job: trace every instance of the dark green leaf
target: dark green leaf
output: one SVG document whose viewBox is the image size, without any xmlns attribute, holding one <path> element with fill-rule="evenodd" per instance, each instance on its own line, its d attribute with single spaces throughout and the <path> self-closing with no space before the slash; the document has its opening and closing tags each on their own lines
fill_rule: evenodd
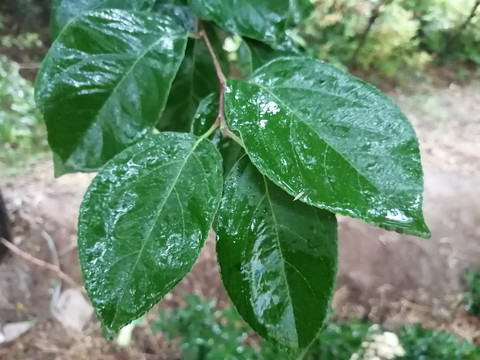
<svg viewBox="0 0 480 360">
<path fill-rule="evenodd" d="M 192 123 L 193 117 L 201 99 L 213 92 L 218 91 L 219 87 L 217 77 L 213 63 L 204 42 L 200 40 L 190 39 L 187 48 L 185 57 L 172 86 L 171 92 L 164 112 L 157 127 L 161 131 L 178 131 L 185 132 L 190 130 Z M 211 24 L 205 24 L 205 29 L 215 50 L 224 71 L 228 74 L 228 60 L 222 49 L 222 44 L 214 26 Z"/>
<path fill-rule="evenodd" d="M 219 93 L 212 93 L 201 101 L 195 114 L 193 123 L 192 124 L 192 133 L 197 136 L 201 136 L 207 132 L 214 124 L 217 119 L 219 111 Z M 217 139 L 216 133 L 215 133 L 210 136 L 210 139 Z"/>
<path fill-rule="evenodd" d="M 185 30 L 193 33 L 195 30 L 195 22 L 196 22 L 194 13 L 190 9 L 189 7 L 180 5 L 181 4 L 157 2 L 153 8 L 152 12 L 153 11 L 160 14 L 168 16 L 177 20 L 178 22 Z"/>
<path fill-rule="evenodd" d="M 54 0 L 52 5 L 51 28 L 52 38 L 56 38 L 67 24 L 70 21 L 84 12 L 88 11 L 112 8 L 128 10 L 146 10 L 151 9 L 156 0 Z"/>
<path fill-rule="evenodd" d="M 232 130 L 239 132 L 252 162 L 267 176 L 290 194 L 309 204 L 345 215 L 351 216 L 385 228 L 428 237 L 430 232 L 424 222 L 422 208 L 423 177 L 417 138 L 411 125 L 395 104 L 378 90 L 356 78 L 319 61 L 306 58 L 294 57 L 275 60 L 258 70 L 249 81 L 229 80 L 226 98 L 227 120 Z"/>
<path fill-rule="evenodd" d="M 223 28 L 238 34 L 275 45 L 284 35 L 287 28 L 298 21 L 311 11 L 312 5 L 309 0 L 245 0 L 241 2 L 234 0 L 189 0 L 190 5 L 195 13 L 201 18 L 213 21 Z"/>
<path fill-rule="evenodd" d="M 253 63 L 252 50 L 243 38 L 237 51 L 237 58 L 236 62 L 239 70 L 240 76 L 236 78 L 248 78 L 254 70 Z"/>
<path fill-rule="evenodd" d="M 245 45 L 250 49 L 251 63 L 252 69 L 255 70 L 276 58 L 281 57 L 299 55 L 299 50 L 294 46 L 293 41 L 289 38 L 285 38 L 281 44 L 275 49 L 274 49 L 268 45 L 256 40 L 249 39 L 245 39 Z"/>
<path fill-rule="evenodd" d="M 188 6 L 188 1 L 186 0 L 157 0 L 155 4 L 155 6 L 164 5 L 162 4 L 172 5 Z"/>
<path fill-rule="evenodd" d="M 202 250 L 219 203 L 222 191 L 221 158 L 214 146 L 207 140 L 188 134 L 163 133 L 146 139 L 130 147 L 110 161 L 93 181 L 86 194 L 80 210 L 79 225 L 79 252 L 85 286 L 98 316 L 102 322 L 106 335 L 110 336 L 145 313 L 181 280 L 190 270 Z"/>
<path fill-rule="evenodd" d="M 53 45 L 44 62 L 37 78 L 36 89 L 37 104 L 43 112 L 47 126 L 50 145 L 55 155 L 56 174 L 60 175 L 68 172 L 96 170 L 115 155 L 152 130 L 164 108 L 172 81 L 183 59 L 188 34 L 174 20 L 151 13 L 116 10 L 102 10 L 85 14 L 72 21 Z"/>
<path fill-rule="evenodd" d="M 324 322 L 333 293 L 337 266 L 337 224 L 334 214 L 307 205 L 294 199 L 259 173 L 245 156 L 232 170 L 226 182 L 216 230 L 218 235 L 217 252 L 223 281 L 230 297 L 243 318 L 263 337 L 288 350 L 291 355 L 306 351 L 315 339 Z"/>
<path fill-rule="evenodd" d="M 219 95 L 214 93 L 202 100 L 199 105 L 193 121 L 192 131 L 194 135 L 201 136 L 207 132 L 214 124 L 217 118 L 219 109 Z M 244 151 L 242 147 L 230 138 L 223 135 L 219 129 L 210 136 L 210 139 L 220 152 L 223 159 L 223 164 L 224 174 L 228 174 L 233 166 L 238 161 L 240 157 L 244 155 Z"/>
</svg>

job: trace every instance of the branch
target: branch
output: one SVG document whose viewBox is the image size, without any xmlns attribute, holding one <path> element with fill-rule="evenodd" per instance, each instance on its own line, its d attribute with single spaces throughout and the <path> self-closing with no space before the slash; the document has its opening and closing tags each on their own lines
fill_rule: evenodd
<svg viewBox="0 0 480 360">
<path fill-rule="evenodd" d="M 480 0 L 476 0 L 472 9 L 469 15 L 463 23 L 454 31 L 450 35 L 446 40 L 446 44 L 444 52 L 447 54 L 452 54 L 456 51 L 455 46 L 458 46 L 459 42 L 458 39 L 468 26 L 474 18 L 477 10 L 480 6 Z"/>
<path fill-rule="evenodd" d="M 216 55 L 212 45 L 204 28 L 202 23 L 200 23 L 199 26 L 200 27 L 199 36 L 205 42 L 206 46 L 214 65 L 220 89 L 219 104 L 219 109 L 218 116 L 216 122 L 217 125 L 220 125 L 223 134 L 223 130 L 225 122 L 225 115 L 224 106 L 225 98 L 226 82 L 226 78 L 224 74 L 219 61 Z"/>
<path fill-rule="evenodd" d="M 59 278 L 63 280 L 67 283 L 74 287 L 83 287 L 77 283 L 69 276 L 62 271 L 59 267 L 46 262 L 35 257 L 23 251 L 2 237 L 0 237 L 0 243 L 10 250 L 13 253 L 21 257 L 25 260 L 37 266 L 47 270 L 55 274 Z"/>
<path fill-rule="evenodd" d="M 225 116 L 225 110 L 224 106 L 225 100 L 226 82 L 226 78 L 224 74 L 219 61 L 216 55 L 212 45 L 208 36 L 202 23 L 200 22 L 198 25 L 200 30 L 197 36 L 202 39 L 205 43 L 210 56 L 213 62 L 219 84 L 219 104 L 218 115 L 215 123 L 212 128 L 220 127 L 220 130 L 224 136 L 228 136 L 236 142 L 241 146 L 244 147 L 243 140 L 235 134 L 229 129 L 226 123 Z"/>
<path fill-rule="evenodd" d="M 365 45 L 368 37 L 374 25 L 378 19 L 382 14 L 382 8 L 389 5 L 394 0 L 384 0 L 379 3 L 373 10 L 368 22 L 367 26 L 361 36 L 358 44 L 349 62 L 352 67 L 357 61 L 358 56 Z"/>
<path fill-rule="evenodd" d="M 477 9 L 480 7 L 480 0 L 477 0 L 474 5 L 468 17 L 460 27 L 459 26 L 458 33 L 459 35 L 466 29 L 475 16 L 476 14 Z"/>
</svg>

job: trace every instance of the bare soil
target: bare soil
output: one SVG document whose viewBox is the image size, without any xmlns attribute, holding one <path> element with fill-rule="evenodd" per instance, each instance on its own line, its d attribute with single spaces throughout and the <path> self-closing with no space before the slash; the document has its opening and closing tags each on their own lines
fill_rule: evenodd
<svg viewBox="0 0 480 360">
<path fill-rule="evenodd" d="M 390 94 L 408 115 L 418 132 L 425 169 L 425 215 L 433 235 L 431 240 L 424 240 L 371 227 L 358 221 L 340 216 L 340 264 L 337 290 L 333 304 L 340 319 L 363 318 L 394 328 L 400 324 L 420 322 L 428 327 L 448 330 L 480 345 L 480 320 L 465 313 L 461 301 L 464 285 L 462 280 L 465 269 L 480 266 L 480 83 L 464 87 L 450 86 L 446 88 L 406 94 L 395 90 Z M 52 299 L 58 283 L 54 276 L 12 254 L 0 267 L 0 324 L 37 319 L 35 327 L 27 334 L 12 343 L 0 347 L 0 359 L 73 359 L 179 359 L 179 352 L 174 342 L 170 343 L 160 334 L 152 334 L 148 326 L 160 307 L 182 306 L 182 294 L 194 293 L 217 299 L 222 307 L 229 303 L 219 277 L 215 257 L 214 240 L 210 239 L 201 257 L 190 275 L 149 314 L 144 322 L 136 328 L 132 345 L 125 350 L 103 340 L 97 319 L 92 319 L 81 333 L 65 329 L 51 314 Z M 11 178 L 0 178 L 0 186 L 6 198 L 14 226 L 15 244 L 34 256 L 49 262 L 54 258 L 45 237 L 49 235 L 53 238 L 61 269 L 80 284 L 81 280 L 76 247 L 76 220 L 81 199 L 92 177 L 88 174 L 70 175 L 54 180 L 51 164 L 40 164 L 29 173 Z"/>
</svg>

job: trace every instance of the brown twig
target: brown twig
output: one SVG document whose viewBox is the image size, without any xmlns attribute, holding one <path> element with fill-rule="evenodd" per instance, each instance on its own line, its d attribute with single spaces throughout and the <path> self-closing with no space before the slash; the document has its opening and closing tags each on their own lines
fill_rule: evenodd
<svg viewBox="0 0 480 360">
<path fill-rule="evenodd" d="M 224 106 L 225 95 L 226 85 L 226 78 L 224 74 L 219 61 L 217 57 L 203 25 L 200 22 L 199 27 L 200 25 L 199 37 L 204 41 L 211 58 L 213 62 L 220 88 L 219 107 L 218 118 L 217 116 L 216 123 L 221 127 L 225 123 Z"/>
<path fill-rule="evenodd" d="M 219 104 L 218 115 L 214 126 L 219 126 L 222 134 L 229 137 L 239 144 L 240 146 L 244 147 L 243 141 L 227 127 L 225 116 L 225 105 L 226 77 L 224 74 L 219 61 L 216 55 L 212 45 L 208 36 L 202 23 L 200 21 L 199 25 L 199 29 L 198 37 L 202 39 L 205 43 L 208 51 L 213 62 L 219 84 Z"/>
<path fill-rule="evenodd" d="M 78 287 L 82 288 L 82 286 L 77 283 L 69 276 L 62 271 L 59 267 L 46 262 L 35 257 L 23 251 L 13 244 L 8 241 L 2 237 L 0 237 L 0 243 L 10 250 L 13 253 L 21 257 L 25 260 L 33 264 L 49 271 L 55 274 L 56 276 L 72 286 L 78 288 Z"/>
</svg>

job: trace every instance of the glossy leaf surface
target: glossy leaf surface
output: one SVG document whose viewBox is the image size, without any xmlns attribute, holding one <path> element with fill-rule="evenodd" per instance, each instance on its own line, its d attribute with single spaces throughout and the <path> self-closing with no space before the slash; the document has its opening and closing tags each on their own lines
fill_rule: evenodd
<svg viewBox="0 0 480 360">
<path fill-rule="evenodd" d="M 226 182 L 216 230 L 218 235 L 217 252 L 223 281 L 230 297 L 239 312 L 252 328 L 263 337 L 288 350 L 291 355 L 296 355 L 307 350 L 315 339 L 324 322 L 333 293 L 337 266 L 337 222 L 333 214 L 297 201 L 260 174 L 247 157 L 243 157 L 232 170 Z"/>
<path fill-rule="evenodd" d="M 219 93 L 213 93 L 201 101 L 196 112 L 192 126 L 192 132 L 194 135 L 201 136 L 207 132 L 214 124 L 217 118 L 219 109 Z M 210 137 L 210 139 L 217 148 L 222 156 L 223 164 L 224 174 L 228 174 L 236 162 L 244 155 L 244 151 L 242 147 L 230 138 L 223 135 L 218 128 Z"/>
<path fill-rule="evenodd" d="M 276 58 L 281 57 L 294 56 L 299 55 L 299 51 L 294 45 L 291 39 L 285 37 L 280 44 L 274 49 L 266 44 L 255 40 L 249 39 L 245 39 L 245 46 L 249 48 L 250 56 L 251 66 L 253 70 L 257 69 Z"/>
<path fill-rule="evenodd" d="M 37 104 L 43 112 L 48 132 L 49 143 L 55 155 L 56 174 L 60 175 L 68 172 L 96 170 L 125 148 L 152 130 L 164 108 L 172 82 L 183 59 L 188 33 L 172 19 L 151 13 L 116 10 L 103 10 L 88 13 L 76 18 L 62 33 L 52 47 L 44 62 L 37 78 L 36 89 Z"/>
<path fill-rule="evenodd" d="M 156 0 L 54 0 L 52 4 L 51 29 L 53 40 L 57 37 L 62 30 L 71 20 L 85 12 L 96 10 L 113 8 L 113 9 L 136 10 L 146 10 L 151 9 Z"/>
<path fill-rule="evenodd" d="M 277 59 L 259 69 L 249 81 L 229 80 L 226 98 L 227 121 L 232 130 L 239 132 L 252 162 L 275 183 L 292 195 L 309 204 L 345 215 L 351 216 L 385 228 L 428 237 L 429 231 L 423 220 L 422 207 L 423 177 L 417 138 L 411 125 L 395 104 L 378 90 L 356 78 L 319 61 L 311 59 L 294 57 Z"/>
<path fill-rule="evenodd" d="M 195 14 L 191 11 L 189 7 L 184 5 L 179 2 L 157 1 L 152 10 L 154 12 L 164 15 L 166 15 L 177 20 L 178 23 L 187 31 L 192 33 L 195 32 Z"/>
<path fill-rule="evenodd" d="M 98 316 L 102 322 L 106 335 L 110 336 L 145 313 L 181 280 L 191 269 L 203 247 L 219 204 L 222 191 L 222 172 L 220 155 L 211 143 L 188 134 L 164 133 L 147 138 L 125 150 L 109 162 L 93 181 L 86 194 L 80 210 L 79 225 L 79 252 L 85 286 Z"/>
<path fill-rule="evenodd" d="M 241 2 L 234 0 L 189 0 L 190 5 L 195 13 L 201 18 L 213 21 L 220 26 L 237 34 L 275 45 L 284 35 L 286 28 L 299 21 L 311 11 L 312 5 L 309 0 L 245 0 Z"/>
<path fill-rule="evenodd" d="M 164 112 L 157 127 L 160 131 L 180 131 L 185 132 L 190 130 L 193 118 L 201 99 L 213 92 L 218 91 L 218 80 L 212 60 L 203 41 L 196 39 L 189 39 L 185 57 L 173 83 L 166 107 Z M 228 74 L 228 60 L 222 48 L 222 44 L 214 26 L 211 24 L 205 24 L 205 29 L 207 33 L 218 58 L 223 70 Z"/>
</svg>

